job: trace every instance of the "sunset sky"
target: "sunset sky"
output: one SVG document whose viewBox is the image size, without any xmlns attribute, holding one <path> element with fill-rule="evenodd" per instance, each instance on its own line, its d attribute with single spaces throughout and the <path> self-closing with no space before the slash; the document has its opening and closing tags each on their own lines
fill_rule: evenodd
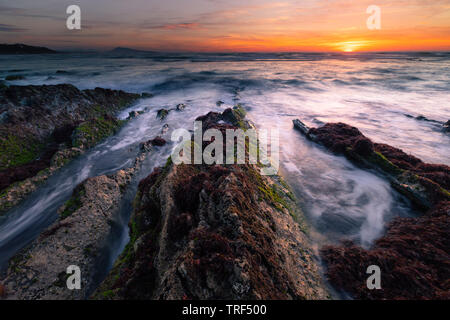
<svg viewBox="0 0 450 320">
<path fill-rule="evenodd" d="M 308 0 L 286 1 L 246 0 L 88 0 L 77 1 L 73 0 L 20 0 L 8 1 L 0 0 L 0 43 L 21 43 L 46 46 L 58 49 L 108 49 L 119 46 L 162 51 L 211 51 L 215 52 L 244 51 L 407 51 L 439 50 L 450 51 L 450 0 Z M 66 25 L 66 7 L 75 3 L 81 7 L 82 30 L 67 30 Z M 369 16 L 365 11 L 370 4 L 381 7 L 381 30 L 367 30 L 366 21 Z"/>
</svg>

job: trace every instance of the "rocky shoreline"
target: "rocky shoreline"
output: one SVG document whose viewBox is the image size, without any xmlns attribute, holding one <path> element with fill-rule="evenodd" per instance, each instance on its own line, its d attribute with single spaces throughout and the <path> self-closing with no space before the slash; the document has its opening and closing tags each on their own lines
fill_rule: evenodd
<svg viewBox="0 0 450 320">
<path fill-rule="evenodd" d="M 141 145 L 139 154 L 130 168 L 121 170 L 111 175 L 105 175 L 89 178 L 76 187 L 71 198 L 58 210 L 59 219 L 49 227 L 34 241 L 11 259 L 6 278 L 2 281 L 9 299 L 25 299 L 30 300 L 43 299 L 47 300 L 86 299 L 92 288 L 97 270 L 97 266 L 102 259 L 101 250 L 107 245 L 107 241 L 111 231 L 113 218 L 119 209 L 119 205 L 124 195 L 125 190 L 139 169 L 147 154 L 153 150 L 152 141 Z M 75 264 L 79 267 L 82 275 L 81 290 L 68 290 L 66 286 L 66 267 Z"/>
<path fill-rule="evenodd" d="M 156 299 L 295 299 L 330 299 L 329 290 L 320 272 L 320 265 L 304 222 L 304 215 L 289 187 L 280 176 L 264 176 L 259 172 L 263 164 L 224 165 L 174 164 L 169 156 L 165 166 L 157 168 L 139 183 L 129 224 L 130 240 L 105 279 L 98 286 L 98 270 L 112 232 L 112 227 L 127 189 L 136 176 L 148 154 L 158 151 L 166 142 L 155 132 L 151 140 L 142 143 L 132 165 L 112 174 L 88 178 L 75 188 L 71 197 L 58 211 L 59 218 L 10 260 L 8 270 L 0 282 L 0 299 L 88 299 L 111 300 Z M 317 128 L 309 128 L 299 120 L 294 120 L 294 127 L 309 139 L 334 153 L 343 155 L 359 167 L 377 172 L 424 214 L 418 218 L 395 218 L 387 227 L 386 233 L 367 250 L 350 241 L 320 248 L 320 256 L 326 266 L 325 276 L 334 287 L 356 299 L 450 299 L 450 277 L 450 169 L 447 165 L 430 164 L 389 145 L 372 142 L 356 128 L 342 123 L 329 123 Z M 125 122 L 114 117 L 116 113 L 147 94 L 141 95 L 106 89 L 80 90 L 70 85 L 49 86 L 7 86 L 0 89 L 0 214 L 17 204 L 57 170 L 119 129 Z M 253 129 L 241 105 L 220 112 L 211 112 L 196 119 L 203 122 L 203 130 L 218 129 L 225 136 L 225 129 Z M 368 290 L 366 286 L 366 267 L 377 264 L 382 270 L 382 290 Z M 68 290 L 66 267 L 74 264 L 81 268 L 82 290 Z M 156 117 L 162 121 L 173 111 L 183 111 L 186 106 L 179 103 L 174 109 L 156 109 Z M 131 112 L 129 118 L 137 117 L 140 112 Z M 212 142 L 203 141 L 202 150 Z M 163 133 L 169 129 L 165 123 Z"/>
<path fill-rule="evenodd" d="M 328 123 L 319 128 L 309 128 L 299 120 L 294 120 L 294 127 L 308 138 L 335 153 L 342 154 L 351 161 L 364 168 L 375 169 L 390 181 L 393 187 L 412 201 L 417 207 L 423 211 L 423 215 L 417 218 L 396 218 L 389 224 L 385 235 L 376 241 L 372 248 L 368 250 L 362 248 L 349 241 L 344 241 L 342 246 L 327 246 L 321 249 L 321 254 L 327 266 L 326 274 L 330 282 L 337 288 L 349 293 L 356 299 L 450 299 L 450 234 L 450 173 L 450 167 L 444 165 L 428 164 L 413 156 L 405 153 L 401 150 L 385 144 L 374 143 L 360 132 L 357 128 L 341 123 Z M 367 278 L 366 268 L 371 265 L 378 265 L 382 271 L 382 290 L 368 290 L 365 282 Z"/>
<path fill-rule="evenodd" d="M 131 240 L 107 278 L 94 294 L 94 299 L 328 299 L 327 291 L 321 280 L 308 236 L 295 219 L 303 216 L 289 192 L 280 181 L 281 177 L 263 177 L 256 165 L 174 165 L 169 159 L 165 167 L 156 169 L 146 178 L 140 182 L 133 215 L 130 222 Z M 230 128 L 247 127 L 247 123 L 244 119 L 242 109 L 226 109 L 222 114 L 211 112 L 197 120 L 203 120 L 204 129 L 213 128 L 223 131 Z"/>
<path fill-rule="evenodd" d="M 108 136 L 114 134 L 125 122 L 115 118 L 115 114 L 138 99 L 141 95 L 128 93 L 121 91 L 98 88 L 91 90 L 80 90 L 70 84 L 45 86 L 11 86 L 0 89 L 0 215 L 21 201 L 57 170 L 79 155 L 95 145 Z"/>
<path fill-rule="evenodd" d="M 260 174 L 258 165 L 174 165 L 169 158 L 164 168 L 158 168 L 140 183 L 134 203 L 134 210 L 130 223 L 130 241 L 106 278 L 90 298 L 97 299 L 328 299 L 327 289 L 320 276 L 318 262 L 303 222 L 303 214 L 289 188 L 279 176 L 265 177 Z M 110 175 L 88 178 L 76 187 L 71 198 L 58 210 L 59 218 L 28 246 L 11 258 L 7 272 L 0 285 L 3 299 L 87 299 L 94 288 L 97 266 L 102 257 L 102 251 L 111 232 L 111 223 L 127 188 L 148 153 L 165 144 L 163 138 L 157 137 L 142 144 L 133 166 Z M 245 120 L 245 111 L 240 106 L 225 110 L 222 114 L 211 112 L 196 120 L 202 120 L 206 129 L 250 128 L 249 122 Z M 75 262 L 83 274 L 81 290 L 69 290 L 66 286 L 66 268 Z M 92 118 L 77 125 L 69 135 L 77 141 L 81 126 L 95 122 L 98 118 Z M 74 148 L 89 148 L 91 144 L 86 140 Z M 176 110 L 181 111 L 185 106 L 177 106 Z"/>
</svg>

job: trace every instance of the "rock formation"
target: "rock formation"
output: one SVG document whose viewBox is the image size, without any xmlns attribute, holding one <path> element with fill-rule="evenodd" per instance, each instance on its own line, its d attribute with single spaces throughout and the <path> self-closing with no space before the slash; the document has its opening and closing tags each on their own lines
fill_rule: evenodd
<svg viewBox="0 0 450 320">
<path fill-rule="evenodd" d="M 5 211 L 36 189 L 39 183 L 47 179 L 52 173 L 88 148 L 93 146 L 104 138 L 113 133 L 124 123 L 114 117 L 115 113 L 128 105 L 141 96 L 121 91 L 97 88 L 93 90 L 78 90 L 75 86 L 63 84 L 47 86 L 12 86 L 0 88 L 0 191 L 2 196 L 0 200 L 0 213 Z"/>
<path fill-rule="evenodd" d="M 318 268 L 307 236 L 301 222 L 302 214 L 289 191 L 279 177 L 261 176 L 257 165 L 174 165 L 170 159 L 163 168 L 157 168 L 146 178 L 140 182 L 133 215 L 129 224 L 131 240 L 106 279 L 93 296 L 98 299 L 326 299 L 327 294 L 318 274 Z M 245 114 L 242 108 L 226 109 L 223 114 L 211 112 L 197 119 L 203 121 L 204 129 L 213 128 L 221 130 L 250 126 L 243 118 Z"/>
<path fill-rule="evenodd" d="M 85 299 L 93 289 L 98 264 L 104 256 L 102 256 L 102 249 L 106 247 L 111 230 L 114 216 L 117 212 L 127 186 L 140 167 L 147 153 L 152 150 L 150 141 L 145 148 L 141 146 L 139 154 L 130 168 L 121 170 L 111 175 L 105 175 L 89 178 L 76 187 L 71 198 L 58 210 L 59 219 L 49 227 L 34 241 L 27 247 L 10 259 L 10 262 L 6 277 L 2 282 L 7 299 Z M 65 269 L 71 265 L 77 265 L 81 270 L 81 290 L 68 290 L 66 283 L 68 276 Z"/>
<path fill-rule="evenodd" d="M 393 187 L 411 199 L 425 213 L 419 218 L 396 218 L 389 224 L 385 235 L 376 241 L 371 249 L 366 250 L 349 241 L 345 241 L 342 246 L 327 246 L 321 249 L 321 254 L 327 266 L 326 276 L 335 287 L 348 293 L 358 299 L 449 299 L 450 285 L 450 195 L 450 168 L 445 165 L 428 164 L 413 156 L 405 153 L 401 150 L 385 144 L 375 143 L 363 135 L 357 128 L 341 123 L 329 123 L 319 128 L 310 129 L 299 120 L 294 120 L 294 126 L 310 139 L 337 153 L 343 154 L 352 161 L 364 167 L 376 169 L 391 181 Z M 382 290 L 369 290 L 366 285 L 366 268 L 371 265 L 378 265 L 382 273 Z"/>
</svg>

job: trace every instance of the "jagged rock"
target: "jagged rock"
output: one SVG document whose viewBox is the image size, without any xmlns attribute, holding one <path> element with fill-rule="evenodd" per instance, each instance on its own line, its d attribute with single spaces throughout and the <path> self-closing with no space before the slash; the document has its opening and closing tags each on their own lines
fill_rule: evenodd
<svg viewBox="0 0 450 320">
<path fill-rule="evenodd" d="M 161 109 L 157 110 L 157 118 L 161 119 L 159 120 L 164 120 L 168 115 L 170 111 L 171 110 L 164 109 Z"/>
<path fill-rule="evenodd" d="M 328 296 L 321 281 L 310 243 L 301 223 L 295 222 L 293 217 L 301 218 L 301 212 L 277 178 L 260 176 L 259 167 L 255 165 L 174 165 L 169 159 L 164 168 L 158 168 L 140 183 L 135 201 L 135 208 L 130 223 L 130 241 L 107 278 L 94 294 L 96 299 L 324 299 Z M 212 112 L 198 118 L 204 120 L 204 129 L 213 127 L 221 129 L 238 128 L 245 121 L 238 110 L 230 110 L 221 114 Z M 236 118 L 229 124 L 218 123 L 225 118 Z"/>
<path fill-rule="evenodd" d="M 132 167 L 121 170 L 111 175 L 105 175 L 89 178 L 76 187 L 71 198 L 58 210 L 59 219 L 49 227 L 35 240 L 27 247 L 11 258 L 6 278 L 0 281 L 6 287 L 8 294 L 6 299 L 52 299 L 85 299 L 93 288 L 98 263 L 103 259 L 102 250 L 108 245 L 107 241 L 111 231 L 113 216 L 117 211 L 126 189 L 132 178 L 138 171 L 148 150 L 143 150 L 136 158 Z M 66 285 L 66 268 L 71 265 L 75 265 L 81 268 L 81 290 L 69 290 Z"/>
<path fill-rule="evenodd" d="M 326 275 L 330 282 L 337 288 L 351 294 L 355 299 L 449 299 L 450 285 L 449 279 L 450 261 L 450 195 L 450 168 L 445 165 L 428 164 L 413 156 L 405 153 L 401 150 L 385 144 L 373 143 L 356 128 L 342 123 L 328 123 L 321 127 L 309 129 L 305 126 L 294 125 L 310 139 L 324 146 L 331 151 L 344 154 L 350 160 L 365 167 L 376 169 L 389 179 L 394 188 L 406 195 L 421 208 L 428 211 L 420 218 L 396 218 L 387 227 L 386 234 L 375 242 L 374 246 L 368 250 L 364 249 L 349 241 L 345 241 L 341 246 L 329 245 L 321 249 L 321 254 L 327 267 Z M 366 271 L 370 265 L 378 265 L 382 273 L 382 290 L 369 290 L 366 285 L 367 276 Z"/>
</svg>

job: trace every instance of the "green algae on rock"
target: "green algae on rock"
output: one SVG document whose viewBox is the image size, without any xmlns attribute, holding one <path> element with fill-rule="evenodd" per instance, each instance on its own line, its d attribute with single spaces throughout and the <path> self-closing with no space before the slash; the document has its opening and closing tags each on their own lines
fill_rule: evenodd
<svg viewBox="0 0 450 320">
<path fill-rule="evenodd" d="M 115 113 L 127 106 L 141 96 L 121 91 L 98 88 L 82 91 L 71 85 L 63 85 L 21 86 L 12 86 L 0 88 L 0 188 L 2 197 L 0 199 L 0 214 L 18 203 L 28 194 L 34 190 L 53 173 L 72 159 L 113 133 L 122 125 L 123 121 L 114 118 Z"/>
</svg>

